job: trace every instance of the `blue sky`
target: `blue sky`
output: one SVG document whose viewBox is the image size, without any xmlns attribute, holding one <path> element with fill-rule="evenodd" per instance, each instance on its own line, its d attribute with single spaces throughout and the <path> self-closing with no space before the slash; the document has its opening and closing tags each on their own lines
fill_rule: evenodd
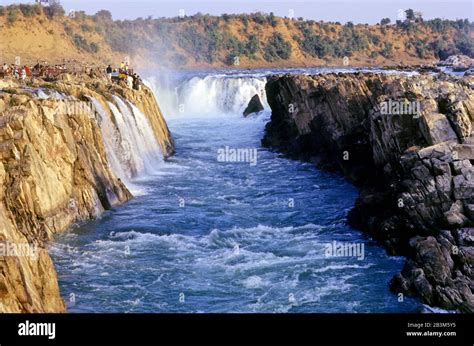
<svg viewBox="0 0 474 346">
<path fill-rule="evenodd" d="M 259 11 L 266 12 L 272 12 L 280 16 L 288 16 L 291 12 L 296 17 L 302 17 L 309 19 L 344 22 L 351 21 L 355 23 L 374 23 L 379 22 L 381 18 L 388 17 L 394 21 L 398 19 L 399 11 L 410 8 L 423 13 L 423 17 L 428 19 L 437 17 L 449 19 L 467 18 L 474 22 L 474 0 L 468 0 L 368 0 L 242 0 L 238 1 L 232 0 L 61 0 L 62 4 L 66 10 L 83 10 L 91 14 L 101 9 L 106 9 L 112 12 L 114 19 L 133 19 L 139 17 L 164 17 L 177 16 L 182 9 L 187 16 L 198 12 L 214 14 L 231 13 L 246 13 Z M 21 2 L 33 4 L 34 0 L 25 1 L 0 0 L 0 4 L 8 4 Z"/>
</svg>

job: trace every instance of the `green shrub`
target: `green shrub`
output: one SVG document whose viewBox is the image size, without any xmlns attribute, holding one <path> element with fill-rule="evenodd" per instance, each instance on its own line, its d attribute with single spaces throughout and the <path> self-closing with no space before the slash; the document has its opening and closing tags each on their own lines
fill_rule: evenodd
<svg viewBox="0 0 474 346">
<path fill-rule="evenodd" d="M 74 19 L 77 21 L 84 21 L 86 19 L 87 15 L 84 11 L 74 11 Z"/>
<path fill-rule="evenodd" d="M 246 53 L 246 48 L 244 43 L 239 41 L 235 36 L 231 35 L 224 35 L 226 36 L 222 43 L 223 48 L 232 52 L 236 55 L 242 55 Z"/>
<path fill-rule="evenodd" d="M 7 17 L 7 21 L 9 25 L 13 25 L 16 21 L 18 17 L 18 10 L 14 7 L 10 7 L 9 10 Z"/>
<path fill-rule="evenodd" d="M 345 24 L 346 29 L 347 28 L 352 29 L 354 28 L 354 26 L 353 22 L 349 21 Z"/>
<path fill-rule="evenodd" d="M 453 51 L 449 48 L 445 41 L 441 39 L 438 39 L 438 40 L 431 42 L 430 45 L 431 48 L 434 53 L 440 60 L 444 60 L 451 55 L 452 55 Z"/>
<path fill-rule="evenodd" d="M 427 40 L 423 40 L 418 38 L 412 42 L 415 49 L 416 53 L 419 58 L 426 58 L 428 55 L 429 46 L 427 44 Z"/>
<path fill-rule="evenodd" d="M 73 28 L 66 24 L 64 24 L 64 29 L 67 35 L 72 37 L 74 32 L 73 33 Z"/>
<path fill-rule="evenodd" d="M 229 21 L 231 17 L 229 14 L 223 13 L 225 14 L 222 14 L 221 18 L 222 16 L 222 18 L 225 22 L 229 22 Z"/>
<path fill-rule="evenodd" d="M 258 12 L 250 15 L 251 19 L 256 23 L 262 25 L 266 23 L 266 20 L 265 15 L 260 12 Z"/>
<path fill-rule="evenodd" d="M 231 65 L 235 65 L 236 58 L 238 58 L 238 56 L 233 53 L 231 53 L 227 55 L 224 62 L 225 64 L 231 66 Z"/>
<path fill-rule="evenodd" d="M 381 40 L 380 36 L 379 36 L 375 34 L 371 34 L 370 37 L 370 39 L 374 45 L 380 45 L 378 44 L 382 41 Z"/>
<path fill-rule="evenodd" d="M 97 53 L 99 50 L 99 46 L 95 43 L 91 43 L 89 44 L 86 39 L 81 36 L 77 34 L 73 35 L 73 40 L 76 47 L 87 52 L 93 53 Z"/>
<path fill-rule="evenodd" d="M 309 53 L 314 56 L 322 58 L 328 55 L 334 55 L 334 48 L 330 39 L 326 37 L 322 37 L 314 34 L 313 30 L 308 30 L 304 32 L 305 39 L 299 42 L 303 50 Z"/>
<path fill-rule="evenodd" d="M 55 3 L 53 4 L 43 8 L 43 11 L 47 17 L 51 18 L 63 16 L 65 15 L 65 12 L 62 6 L 59 3 Z"/>
<path fill-rule="evenodd" d="M 380 52 L 381 55 L 386 58 L 391 58 L 393 55 L 393 45 L 390 43 L 385 42 L 384 45 L 383 49 Z"/>
<path fill-rule="evenodd" d="M 81 26 L 81 30 L 84 32 L 91 32 L 92 30 L 91 26 L 90 26 L 86 24 L 82 24 Z"/>
<path fill-rule="evenodd" d="M 268 41 L 265 47 L 264 52 L 264 59 L 268 61 L 273 61 L 281 59 L 286 60 L 291 56 L 291 44 L 283 39 L 280 33 L 273 33 L 273 35 Z"/>
<path fill-rule="evenodd" d="M 474 58 L 474 43 L 472 39 L 467 35 L 466 35 L 456 40 L 455 45 L 459 52 L 472 58 Z"/>
<path fill-rule="evenodd" d="M 21 4 L 20 3 L 19 8 L 22 14 L 26 17 L 32 17 L 36 15 L 40 15 L 42 11 L 42 7 L 39 5 L 38 4 L 34 5 Z"/>
<path fill-rule="evenodd" d="M 108 22 L 112 21 L 112 15 L 110 11 L 104 10 L 99 10 L 94 16 L 94 20 L 99 21 L 104 21 Z"/>
<path fill-rule="evenodd" d="M 260 49 L 260 43 L 258 39 L 255 35 L 251 35 L 247 43 L 247 50 L 249 57 L 252 56 L 257 53 Z"/>
<path fill-rule="evenodd" d="M 192 27 L 186 27 L 178 36 L 177 42 L 179 46 L 189 53 L 196 61 L 203 61 L 211 63 L 215 61 L 216 54 L 217 50 L 217 46 L 221 40 L 217 34 L 214 30 L 207 30 L 204 34 L 197 31 Z"/>
<path fill-rule="evenodd" d="M 414 10 L 410 9 L 406 10 L 405 9 L 406 19 L 409 20 L 415 20 L 415 15 Z"/>
<path fill-rule="evenodd" d="M 276 27 L 278 23 L 278 22 L 273 12 L 270 12 L 270 13 L 267 18 L 268 24 L 269 24 L 273 27 Z"/>
<path fill-rule="evenodd" d="M 89 48 L 89 52 L 93 53 L 97 53 L 99 51 L 99 47 L 96 43 L 92 42 L 91 44 L 90 42 Z"/>
</svg>

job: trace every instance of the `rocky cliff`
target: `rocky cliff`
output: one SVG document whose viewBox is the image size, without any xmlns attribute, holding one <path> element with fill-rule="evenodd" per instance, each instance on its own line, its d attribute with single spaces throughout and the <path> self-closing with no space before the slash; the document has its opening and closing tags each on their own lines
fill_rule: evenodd
<svg viewBox="0 0 474 346">
<path fill-rule="evenodd" d="M 0 94 L 0 286 L 0 312 L 65 312 L 65 305 L 60 295 L 55 269 L 47 250 L 46 243 L 53 235 L 66 229 L 72 224 L 97 217 L 104 211 L 128 200 L 132 195 L 110 164 L 97 112 L 90 100 L 94 99 L 102 105 L 113 122 L 117 121 L 110 110 L 111 104 L 117 96 L 140 109 L 150 123 L 164 156 L 171 155 L 173 148 L 173 143 L 165 122 L 152 93 L 147 87 L 137 91 L 110 84 L 106 79 L 81 76 L 62 75 L 62 79 L 51 84 L 38 79 L 26 87 L 10 82 L 2 82 Z"/>
<path fill-rule="evenodd" d="M 383 243 L 391 254 L 402 254 L 408 257 L 404 269 L 392 281 L 391 286 L 394 291 L 418 295 L 426 304 L 470 312 L 474 311 L 472 264 L 474 260 L 474 170 L 472 164 L 474 160 L 474 77 L 455 78 L 444 75 L 418 75 L 358 74 L 332 74 L 308 76 L 277 76 L 269 80 L 266 88 L 268 101 L 272 109 L 271 121 L 267 126 L 263 143 L 295 157 L 314 160 L 321 168 L 339 170 L 361 189 L 356 205 L 349 215 L 349 222 L 354 226 L 364 230 Z"/>
</svg>

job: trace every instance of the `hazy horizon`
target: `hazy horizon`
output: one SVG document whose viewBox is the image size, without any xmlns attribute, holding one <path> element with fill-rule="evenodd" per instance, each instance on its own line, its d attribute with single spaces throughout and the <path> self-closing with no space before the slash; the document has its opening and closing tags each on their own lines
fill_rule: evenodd
<svg viewBox="0 0 474 346">
<path fill-rule="evenodd" d="M 275 15 L 316 20 L 339 22 L 344 23 L 348 21 L 373 24 L 378 23 L 380 19 L 388 17 L 394 22 L 400 18 L 400 13 L 409 8 L 421 12 L 425 19 L 441 18 L 446 19 L 468 19 L 473 22 L 474 16 L 473 1 L 467 0 L 445 1 L 435 1 L 423 0 L 411 1 L 405 0 L 387 1 L 365 0 L 361 1 L 339 0 L 332 1 L 326 0 L 283 0 L 277 1 L 265 0 L 251 1 L 253 0 L 227 1 L 223 2 L 219 0 L 134 0 L 64 0 L 60 2 L 67 12 L 74 10 L 82 10 L 89 14 L 93 14 L 103 9 L 110 11 L 114 19 L 119 20 L 151 17 L 155 18 L 164 17 L 175 17 L 181 15 L 192 15 L 199 12 L 214 15 L 260 12 L 273 12 Z M 0 0 L 0 5 L 6 5 L 18 3 L 34 3 L 34 0 L 24 1 Z"/>
</svg>

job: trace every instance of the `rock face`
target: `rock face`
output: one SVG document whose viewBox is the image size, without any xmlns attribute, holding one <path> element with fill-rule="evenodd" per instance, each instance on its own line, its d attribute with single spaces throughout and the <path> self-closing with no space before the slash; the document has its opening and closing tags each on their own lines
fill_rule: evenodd
<svg viewBox="0 0 474 346">
<path fill-rule="evenodd" d="M 462 71 L 466 70 L 473 66 L 474 66 L 474 59 L 470 58 L 469 56 L 463 55 L 454 55 L 450 56 L 446 59 L 438 63 L 438 66 L 449 66 L 454 68 L 455 70 Z"/>
<path fill-rule="evenodd" d="M 272 111 L 271 121 L 267 126 L 263 143 L 295 157 L 315 160 L 320 167 L 342 171 L 347 178 L 360 187 L 361 191 L 355 206 L 348 216 L 350 224 L 366 231 L 385 245 L 391 254 L 401 254 L 408 257 L 404 270 L 392 280 L 391 288 L 395 291 L 418 295 L 427 304 L 470 312 L 474 311 L 473 287 L 474 191 L 474 126 L 474 77 L 459 78 L 427 75 L 409 76 L 366 73 L 352 74 L 332 74 L 312 76 L 276 76 L 267 83 L 267 98 Z"/>
<path fill-rule="evenodd" d="M 0 92 L 0 299 L 0 312 L 65 312 L 65 305 L 60 295 L 55 269 L 47 250 L 47 242 L 57 233 L 65 230 L 74 223 L 94 218 L 106 210 L 130 199 L 132 195 L 111 169 L 107 157 L 101 132 L 93 111 L 84 107 L 60 108 L 64 101 L 56 98 L 41 99 L 14 85 L 14 92 Z M 115 86 L 109 87 L 105 81 L 71 78 L 55 83 L 54 87 L 76 105 L 86 105 L 87 96 L 92 96 L 104 103 L 113 95 L 122 95 L 143 110 L 153 127 L 157 139 L 166 155 L 172 154 L 173 143 L 163 118 L 150 90 L 134 91 Z"/>
<path fill-rule="evenodd" d="M 251 114 L 260 112 L 260 111 L 264 110 L 264 108 L 261 101 L 259 96 L 256 93 L 251 99 L 248 105 L 244 111 L 243 114 L 245 117 Z"/>
</svg>

